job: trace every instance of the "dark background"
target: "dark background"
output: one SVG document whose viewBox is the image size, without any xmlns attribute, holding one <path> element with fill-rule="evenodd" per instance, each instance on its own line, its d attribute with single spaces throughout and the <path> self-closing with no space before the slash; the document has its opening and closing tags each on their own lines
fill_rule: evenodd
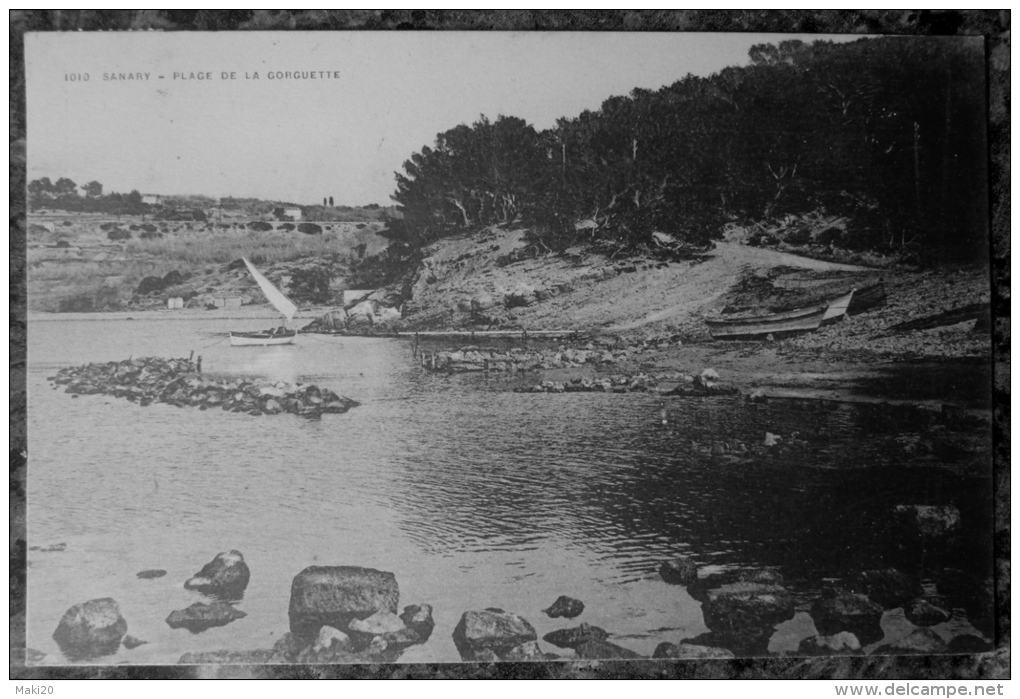
<svg viewBox="0 0 1020 699">
<path fill-rule="evenodd" d="M 10 679 L 194 678 L 195 667 L 104 667 L 28 668 L 24 666 L 26 558 L 25 522 L 27 467 L 25 414 L 26 330 L 25 245 L 26 124 L 23 34 L 30 31 L 162 31 L 445 30 L 809 32 L 824 33 L 985 36 L 986 46 L 992 296 L 995 381 L 994 416 L 996 513 L 996 652 L 979 656 L 877 657 L 711 661 L 606 661 L 594 662 L 339 666 L 245 666 L 221 670 L 224 677 L 295 678 L 708 678 L 983 679 L 1009 676 L 1010 616 L 1009 328 L 1010 240 L 1010 11 L 846 10 L 806 11 L 736 11 L 672 10 L 649 11 L 285 10 L 43 10 L 10 12 L 10 353 L 10 588 Z"/>
</svg>

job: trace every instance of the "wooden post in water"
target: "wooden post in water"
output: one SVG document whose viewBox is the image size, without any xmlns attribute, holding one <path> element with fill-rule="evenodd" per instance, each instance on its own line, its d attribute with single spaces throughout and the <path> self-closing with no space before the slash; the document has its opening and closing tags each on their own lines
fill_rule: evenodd
<svg viewBox="0 0 1020 699">
<path fill-rule="evenodd" d="M 192 349 L 189 355 L 189 363 L 191 363 L 193 359 L 194 355 L 194 350 Z"/>
<path fill-rule="evenodd" d="M 202 372 L 202 357 L 200 354 L 197 359 L 197 373 L 201 374 Z"/>
</svg>

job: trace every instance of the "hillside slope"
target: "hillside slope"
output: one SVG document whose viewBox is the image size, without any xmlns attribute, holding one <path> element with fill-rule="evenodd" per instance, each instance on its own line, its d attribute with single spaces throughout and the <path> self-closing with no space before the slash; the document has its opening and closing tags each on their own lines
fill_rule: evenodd
<svg viewBox="0 0 1020 699">
<path fill-rule="evenodd" d="M 400 327 L 407 330 L 477 329 L 579 330 L 632 337 L 671 336 L 686 342 L 709 341 L 703 319 L 729 313 L 753 314 L 806 305 L 882 279 L 888 291 L 888 305 L 830 328 L 788 341 L 791 346 L 806 349 L 876 352 L 930 356 L 986 356 L 988 335 L 973 332 L 975 320 L 900 334 L 890 329 L 898 324 L 968 305 L 989 303 L 987 271 L 970 268 L 922 272 L 896 268 L 879 269 L 825 262 L 784 252 L 749 246 L 734 238 L 722 242 L 697 262 L 666 262 L 638 257 L 612 259 L 575 248 L 560 254 L 528 255 L 524 230 L 487 229 L 468 237 L 441 240 L 426 249 L 424 260 L 412 280 Z"/>
</svg>

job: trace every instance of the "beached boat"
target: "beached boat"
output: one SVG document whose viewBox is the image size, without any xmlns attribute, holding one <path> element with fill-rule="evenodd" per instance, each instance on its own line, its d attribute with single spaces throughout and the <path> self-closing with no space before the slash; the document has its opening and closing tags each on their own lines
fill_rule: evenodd
<svg viewBox="0 0 1020 699">
<path fill-rule="evenodd" d="M 292 319 L 297 310 L 296 305 L 291 301 L 264 276 L 257 270 L 247 258 L 243 258 L 248 269 L 268 300 L 285 317 L 285 325 L 271 330 L 241 333 L 229 332 L 231 346 L 260 346 L 293 344 L 296 338 L 296 331 L 286 327 L 286 322 Z"/>
<path fill-rule="evenodd" d="M 293 344 L 297 334 L 295 330 L 286 330 L 282 331 L 267 331 L 247 333 L 242 333 L 230 332 L 230 340 L 231 346 L 257 346 L 276 345 Z"/>
<path fill-rule="evenodd" d="M 705 320 L 711 336 L 716 339 L 751 339 L 765 337 L 770 334 L 776 337 L 816 330 L 822 325 L 836 322 L 843 318 L 856 290 L 851 291 L 828 302 L 799 309 L 767 315 L 746 318 L 719 320 Z"/>
<path fill-rule="evenodd" d="M 854 295 L 852 301 L 847 310 L 850 315 L 855 315 L 876 308 L 886 306 L 887 296 L 884 282 L 880 281 L 857 290 Z"/>
<path fill-rule="evenodd" d="M 823 325 L 831 324 L 840 321 L 846 314 L 847 310 L 851 303 L 857 289 L 851 289 L 848 293 L 831 300 L 828 304 L 822 322 Z"/>
</svg>

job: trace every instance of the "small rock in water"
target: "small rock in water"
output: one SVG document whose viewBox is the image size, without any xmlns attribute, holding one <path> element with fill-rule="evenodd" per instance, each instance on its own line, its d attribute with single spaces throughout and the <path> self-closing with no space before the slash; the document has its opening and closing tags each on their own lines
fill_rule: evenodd
<svg viewBox="0 0 1020 699">
<path fill-rule="evenodd" d="M 603 641 L 609 637 L 608 632 L 599 627 L 582 623 L 578 627 L 556 630 L 547 634 L 542 638 L 547 642 L 560 648 L 574 648 L 583 643 L 594 640 Z"/>
<path fill-rule="evenodd" d="M 122 641 L 123 646 L 128 649 L 134 649 L 149 642 L 142 640 L 130 635 L 125 635 Z"/>
<path fill-rule="evenodd" d="M 677 585 L 687 585 L 697 580 L 698 574 L 697 566 L 691 559 L 684 557 L 680 557 L 662 563 L 659 568 L 659 574 L 666 583 Z"/>
<path fill-rule="evenodd" d="M 136 576 L 141 579 L 151 579 L 163 577 L 167 574 L 167 570 L 157 569 L 148 569 L 137 573 Z"/>
<path fill-rule="evenodd" d="M 584 602 L 561 594 L 552 605 L 543 611 L 549 618 L 558 618 L 562 617 L 570 619 L 577 617 L 584 611 Z"/>
<path fill-rule="evenodd" d="M 768 447 L 772 447 L 777 446 L 782 437 L 778 435 L 773 434 L 769 432 L 766 432 L 764 443 L 764 445 Z"/>
<path fill-rule="evenodd" d="M 246 617 L 247 613 L 234 609 L 230 604 L 218 601 L 211 604 L 195 603 L 183 610 L 175 610 L 167 617 L 166 622 L 171 628 L 185 628 L 194 633 L 198 633 L 214 627 L 226 625 L 237 619 Z"/>
<path fill-rule="evenodd" d="M 250 571 L 241 553 L 235 549 L 228 552 L 220 553 L 184 584 L 185 589 L 190 589 L 224 599 L 236 600 L 241 598 L 250 580 Z"/>
</svg>

